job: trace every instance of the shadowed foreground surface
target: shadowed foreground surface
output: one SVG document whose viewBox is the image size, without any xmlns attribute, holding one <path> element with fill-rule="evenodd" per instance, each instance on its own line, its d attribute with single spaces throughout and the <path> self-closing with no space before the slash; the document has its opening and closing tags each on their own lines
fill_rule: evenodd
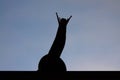
<svg viewBox="0 0 120 80">
<path fill-rule="evenodd" d="M 69 80 L 67 79 L 72 80 L 81 80 L 79 79 L 84 80 L 92 80 L 90 79 L 95 80 L 110 79 L 115 80 L 119 78 L 120 78 L 120 72 L 118 71 L 68 71 L 64 73 L 51 73 L 48 75 L 42 73 L 42 75 L 40 72 L 36 71 L 0 71 L 0 80 L 9 80 L 7 79 L 12 80 Z"/>
</svg>

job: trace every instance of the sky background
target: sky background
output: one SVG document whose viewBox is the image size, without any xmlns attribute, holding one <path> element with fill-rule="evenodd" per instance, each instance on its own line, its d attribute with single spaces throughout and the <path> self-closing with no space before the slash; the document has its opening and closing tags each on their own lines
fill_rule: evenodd
<svg viewBox="0 0 120 80">
<path fill-rule="evenodd" d="M 67 26 L 67 33 L 66 44 L 62 54 L 61 57 L 64 61 L 66 65 L 68 71 L 86 71 L 101 70 L 99 71 L 108 70 L 120 70 L 120 0 L 0 0 L 0 70 L 3 71 L 5 70 L 10 71 L 36 71 L 38 68 L 38 64 L 41 57 L 48 53 L 49 50 L 55 37 L 58 26 L 57 19 L 55 13 L 56 12 L 58 12 L 59 16 L 62 17 L 66 18 L 70 16 L 71 15 L 73 16 Z"/>
</svg>

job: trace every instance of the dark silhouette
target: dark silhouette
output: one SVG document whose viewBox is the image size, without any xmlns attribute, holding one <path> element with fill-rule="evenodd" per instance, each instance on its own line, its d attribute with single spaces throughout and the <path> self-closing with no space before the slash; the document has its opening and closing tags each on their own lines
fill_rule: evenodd
<svg viewBox="0 0 120 80">
<path fill-rule="evenodd" d="M 71 15 L 68 19 L 62 18 L 60 18 L 56 12 L 56 14 L 59 26 L 58 27 L 57 33 L 55 39 L 49 52 L 47 55 L 43 56 L 39 63 L 38 70 L 39 71 L 44 73 L 45 72 L 66 72 L 66 68 L 65 64 L 61 58 L 60 57 L 64 47 L 66 39 L 66 28 L 68 23 L 72 16 Z"/>
</svg>

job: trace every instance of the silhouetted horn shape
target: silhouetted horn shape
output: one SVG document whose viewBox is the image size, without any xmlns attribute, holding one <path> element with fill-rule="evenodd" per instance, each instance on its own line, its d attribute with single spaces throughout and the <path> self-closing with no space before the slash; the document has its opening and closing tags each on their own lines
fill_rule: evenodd
<svg viewBox="0 0 120 80">
<path fill-rule="evenodd" d="M 58 22 L 59 23 L 61 19 L 58 15 L 57 11 L 56 14 Z M 72 17 L 71 15 L 70 17 L 66 19 L 64 17 L 63 20 L 64 18 L 67 22 L 67 24 Z"/>
</svg>

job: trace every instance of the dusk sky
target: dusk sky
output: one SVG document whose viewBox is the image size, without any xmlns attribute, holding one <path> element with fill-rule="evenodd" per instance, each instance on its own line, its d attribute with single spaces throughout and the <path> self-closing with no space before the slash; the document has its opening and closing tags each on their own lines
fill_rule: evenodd
<svg viewBox="0 0 120 80">
<path fill-rule="evenodd" d="M 12 71 L 36 71 L 38 68 L 38 64 L 40 60 L 43 56 L 47 54 L 54 40 L 58 26 L 57 19 L 55 14 L 57 11 L 60 17 L 68 18 L 71 14 L 73 16 L 72 17 L 67 26 L 66 42 L 65 47 L 61 56 L 65 63 L 68 71 L 94 71 L 92 70 L 103 71 L 120 70 L 120 0 L 0 0 L 0 71 L 5 71 L 3 70 Z"/>
</svg>

